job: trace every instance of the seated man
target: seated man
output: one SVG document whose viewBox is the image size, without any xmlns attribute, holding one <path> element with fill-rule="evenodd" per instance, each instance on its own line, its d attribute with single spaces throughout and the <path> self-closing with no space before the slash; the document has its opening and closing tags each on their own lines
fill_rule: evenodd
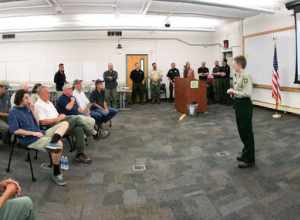
<svg viewBox="0 0 300 220">
<path fill-rule="evenodd" d="M 45 86 L 41 86 L 38 92 L 38 98 L 35 104 L 35 112 L 41 126 L 51 127 L 54 126 L 62 121 L 67 121 L 69 124 L 69 128 L 68 132 L 71 136 L 75 137 L 75 147 L 77 151 L 76 159 L 75 160 L 80 163 L 85 163 L 87 164 L 93 162 L 84 152 L 85 142 L 84 138 L 85 134 L 85 131 L 90 129 L 88 126 L 86 129 L 86 123 L 83 123 L 82 117 L 78 116 L 67 116 L 63 114 L 59 114 L 56 109 L 52 102 L 49 100 L 50 96 L 49 89 Z"/>
<path fill-rule="evenodd" d="M 95 120 L 89 116 L 84 115 L 80 110 L 75 98 L 73 95 L 72 85 L 71 85 L 67 83 L 67 84 L 64 85 L 63 90 L 63 94 L 58 98 L 57 103 L 57 107 L 58 113 L 63 114 L 68 116 L 75 115 L 76 115 L 81 118 L 83 125 L 84 123 L 84 128 L 90 128 L 86 130 L 85 131 L 86 135 L 88 136 L 93 135 L 94 138 L 97 138 L 97 133 L 95 129 L 94 130 L 95 124 Z"/>
<path fill-rule="evenodd" d="M 9 142 L 10 135 L 9 134 L 7 121 L 8 113 L 10 109 L 11 105 L 10 103 L 10 99 L 7 93 L 7 87 L 9 86 L 7 82 L 3 81 L 0 81 L 0 130 L 1 136 L 3 143 L 8 144 Z"/>
<path fill-rule="evenodd" d="M 112 119 L 118 112 L 119 111 L 113 108 L 109 107 L 108 108 L 108 104 L 105 100 L 105 90 L 104 81 L 101 79 L 95 81 L 95 90 L 91 93 L 90 97 L 90 101 L 92 105 L 91 108 L 91 116 L 97 120 L 102 120 L 104 123 Z"/>
<path fill-rule="evenodd" d="M 8 118 L 9 129 L 11 133 L 17 135 L 19 143 L 23 145 L 27 145 L 29 149 L 30 148 L 40 151 L 49 151 L 50 153 L 53 165 L 53 174 L 51 177 L 52 179 L 57 185 L 62 186 L 66 185 L 63 176 L 60 171 L 60 161 L 63 149 L 63 144 L 61 140 L 64 135 L 69 127 L 69 122 L 62 122 L 45 131 L 46 132 L 41 131 L 35 118 L 33 114 L 33 106 L 29 94 L 24 90 L 18 90 L 16 93 L 14 102 L 15 106 L 10 112 Z"/>
<path fill-rule="evenodd" d="M 97 124 L 97 125 L 102 123 L 105 122 L 104 117 L 95 117 L 95 115 L 93 114 L 91 114 L 90 110 L 91 104 L 89 100 L 86 96 L 82 88 L 82 80 L 75 80 L 73 84 L 74 89 L 73 92 L 73 96 L 75 97 L 76 101 L 78 104 L 78 111 L 83 114 L 89 116 L 90 116 L 96 120 Z M 100 137 L 103 138 L 104 138 L 108 136 L 109 135 L 109 131 L 102 129 L 101 128 Z"/>
<path fill-rule="evenodd" d="M 0 219 L 3 220 L 34 220 L 33 205 L 32 200 L 28 197 L 23 197 L 13 198 L 17 195 L 20 195 L 21 191 L 21 187 L 20 187 L 19 183 L 11 179 L 7 179 L 0 182 L 0 191 L 2 191 L 2 195 L 0 197 Z"/>
</svg>

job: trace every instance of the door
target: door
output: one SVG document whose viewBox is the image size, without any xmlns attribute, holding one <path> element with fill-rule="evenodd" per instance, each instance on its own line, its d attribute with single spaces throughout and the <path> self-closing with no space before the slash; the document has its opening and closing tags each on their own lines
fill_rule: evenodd
<svg viewBox="0 0 300 220">
<path fill-rule="evenodd" d="M 126 54 L 127 66 L 127 85 L 131 90 L 132 88 L 132 81 L 130 78 L 131 71 L 135 69 L 135 64 L 137 63 L 141 64 L 140 65 L 141 70 L 143 70 L 145 75 L 145 79 L 147 79 L 148 75 L 148 55 L 142 54 L 128 54 L 127 56 Z"/>
</svg>

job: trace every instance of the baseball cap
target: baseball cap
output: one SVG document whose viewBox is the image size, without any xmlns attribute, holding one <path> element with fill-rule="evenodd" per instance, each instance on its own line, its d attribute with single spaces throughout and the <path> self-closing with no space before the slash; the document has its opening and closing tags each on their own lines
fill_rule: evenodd
<svg viewBox="0 0 300 220">
<path fill-rule="evenodd" d="M 75 85 L 82 82 L 84 80 L 76 79 L 73 81 L 73 85 Z"/>
<path fill-rule="evenodd" d="M 69 83 L 66 83 L 65 85 L 64 83 L 63 89 L 69 89 L 74 87 Z"/>
</svg>

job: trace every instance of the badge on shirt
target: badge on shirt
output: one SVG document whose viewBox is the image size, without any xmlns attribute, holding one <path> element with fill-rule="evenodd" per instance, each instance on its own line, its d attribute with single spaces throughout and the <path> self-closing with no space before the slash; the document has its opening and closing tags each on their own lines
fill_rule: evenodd
<svg viewBox="0 0 300 220">
<path fill-rule="evenodd" d="M 243 79 L 244 84 L 247 84 L 248 83 L 248 79 Z"/>
</svg>

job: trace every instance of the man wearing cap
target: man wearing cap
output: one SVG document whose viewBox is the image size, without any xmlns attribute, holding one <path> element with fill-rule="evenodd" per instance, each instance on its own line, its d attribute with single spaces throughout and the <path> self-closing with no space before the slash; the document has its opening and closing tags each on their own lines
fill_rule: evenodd
<svg viewBox="0 0 300 220">
<path fill-rule="evenodd" d="M 112 119 L 118 112 L 119 111 L 115 109 L 108 106 L 107 102 L 105 100 L 105 93 L 104 80 L 102 79 L 98 79 L 100 80 L 96 80 L 95 85 L 95 90 L 91 93 L 90 97 L 91 109 L 91 116 L 97 120 L 102 120 L 104 123 Z"/>
<path fill-rule="evenodd" d="M 82 85 L 82 80 L 76 79 L 75 81 L 74 79 L 73 86 L 74 90 L 73 91 L 73 96 L 74 96 L 79 107 L 79 112 L 81 112 L 81 113 L 89 116 L 90 114 L 89 107 L 90 109 L 90 104 L 89 100 L 86 96 L 83 90 Z"/>
<path fill-rule="evenodd" d="M 73 115 L 77 115 L 81 117 L 84 124 L 85 124 L 85 128 L 89 128 L 85 130 L 86 136 L 94 135 L 92 136 L 96 137 L 97 133 L 94 128 L 95 124 L 95 120 L 94 119 L 90 117 L 85 115 L 81 112 L 75 97 L 73 95 L 72 85 L 68 83 L 64 85 L 63 90 L 63 94 L 58 98 L 57 103 L 57 109 L 60 114 L 63 114 L 68 116 Z"/>
<path fill-rule="evenodd" d="M 117 107 L 117 96 L 118 98 L 117 90 L 118 82 L 117 83 L 118 76 L 118 72 L 113 69 L 113 65 L 114 64 L 110 63 L 108 65 L 108 70 L 104 72 L 103 77 L 104 77 L 105 85 L 105 93 L 106 99 L 108 102 L 108 104 L 115 108 Z"/>
<path fill-rule="evenodd" d="M 7 93 L 7 89 L 9 86 L 7 82 L 5 81 L 0 81 L 0 130 L 2 141 L 7 144 L 8 142 L 9 144 L 9 134 L 7 121 L 8 113 L 11 107 L 10 100 L 10 99 Z"/>
<path fill-rule="evenodd" d="M 92 116 L 90 117 L 94 118 L 97 123 L 97 125 L 100 124 L 105 123 L 106 121 L 100 117 L 94 117 L 94 114 L 91 114 L 90 110 L 91 104 L 89 100 L 83 90 L 82 85 L 82 80 L 77 80 L 74 80 L 73 85 L 74 90 L 73 91 L 73 95 L 75 98 L 79 108 L 78 111 L 83 114 L 87 116 Z M 109 131 L 102 129 L 101 128 L 100 136 L 101 138 L 105 138 L 109 135 Z"/>
</svg>

